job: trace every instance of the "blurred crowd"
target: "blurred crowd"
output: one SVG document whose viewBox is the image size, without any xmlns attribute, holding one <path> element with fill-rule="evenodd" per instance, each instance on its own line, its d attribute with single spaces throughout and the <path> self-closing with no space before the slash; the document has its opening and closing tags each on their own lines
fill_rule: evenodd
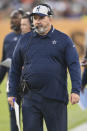
<svg viewBox="0 0 87 131">
<path fill-rule="evenodd" d="M 73 18 L 77 18 L 82 17 L 87 15 L 87 0 L 0 0 L 0 15 L 8 16 L 11 11 L 15 9 L 22 8 L 27 11 L 32 11 L 32 8 L 39 3 L 46 3 L 50 5 L 54 12 L 56 17 L 59 18 L 64 17 Z"/>
<path fill-rule="evenodd" d="M 87 0 L 47 0 L 47 3 L 51 5 L 57 17 L 63 17 L 76 18 L 81 17 L 87 15 Z"/>
</svg>

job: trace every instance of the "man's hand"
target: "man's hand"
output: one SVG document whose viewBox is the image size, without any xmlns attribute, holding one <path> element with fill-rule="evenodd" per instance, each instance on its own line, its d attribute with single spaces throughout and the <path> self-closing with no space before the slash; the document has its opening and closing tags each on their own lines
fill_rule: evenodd
<svg viewBox="0 0 87 131">
<path fill-rule="evenodd" d="M 12 107 L 14 108 L 14 104 L 13 99 L 15 99 L 15 97 L 8 97 L 8 102 L 11 106 Z"/>
<path fill-rule="evenodd" d="M 70 101 L 72 105 L 78 103 L 80 99 L 80 96 L 79 95 L 75 93 L 71 93 L 70 97 Z"/>
</svg>

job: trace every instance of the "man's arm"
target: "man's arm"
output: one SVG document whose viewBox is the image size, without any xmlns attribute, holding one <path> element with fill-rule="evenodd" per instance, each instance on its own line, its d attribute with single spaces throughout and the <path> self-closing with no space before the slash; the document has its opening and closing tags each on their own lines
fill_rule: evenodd
<svg viewBox="0 0 87 131">
<path fill-rule="evenodd" d="M 1 84 L 3 80 L 7 71 L 7 68 L 2 66 L 0 66 L 0 82 Z"/>
<path fill-rule="evenodd" d="M 66 48 L 65 55 L 66 60 L 70 74 L 71 79 L 72 83 L 72 89 L 70 97 L 70 102 L 73 104 L 75 104 L 79 102 L 80 97 L 79 96 L 81 88 L 81 72 L 79 60 L 78 53 L 77 52 L 74 44 L 70 38 L 67 39 L 67 44 Z"/>
<path fill-rule="evenodd" d="M 1 66 L 0 67 L 0 84 L 2 82 L 4 78 L 6 73 L 8 70 L 8 68 Z M 5 48 L 5 40 L 4 40 L 2 53 L 2 57 L 1 61 L 4 61 L 6 59 Z"/>
<path fill-rule="evenodd" d="M 21 42 L 20 40 L 16 47 L 13 54 L 11 67 L 9 73 L 9 91 L 8 96 L 11 97 L 12 96 L 13 97 L 17 97 L 18 92 L 17 88 L 19 87 L 21 72 L 23 63 L 22 59 L 21 48 Z"/>
</svg>

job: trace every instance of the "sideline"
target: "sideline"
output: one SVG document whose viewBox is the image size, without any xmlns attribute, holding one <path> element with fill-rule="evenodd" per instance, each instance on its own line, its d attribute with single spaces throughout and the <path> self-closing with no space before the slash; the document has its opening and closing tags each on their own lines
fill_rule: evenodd
<svg viewBox="0 0 87 131">
<path fill-rule="evenodd" d="M 77 126 L 77 127 L 70 130 L 68 131 L 87 131 L 87 122 L 79 126 Z"/>
</svg>

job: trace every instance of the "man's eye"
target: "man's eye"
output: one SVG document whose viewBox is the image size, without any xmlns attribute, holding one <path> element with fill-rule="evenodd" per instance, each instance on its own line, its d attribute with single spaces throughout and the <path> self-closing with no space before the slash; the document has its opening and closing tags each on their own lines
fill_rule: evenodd
<svg viewBox="0 0 87 131">
<path fill-rule="evenodd" d="M 44 19 L 45 16 L 40 16 L 40 19 Z"/>
<path fill-rule="evenodd" d="M 37 17 L 34 17 L 35 20 L 37 20 Z"/>
<path fill-rule="evenodd" d="M 32 17 L 36 20 L 38 19 L 36 16 Z"/>
</svg>

